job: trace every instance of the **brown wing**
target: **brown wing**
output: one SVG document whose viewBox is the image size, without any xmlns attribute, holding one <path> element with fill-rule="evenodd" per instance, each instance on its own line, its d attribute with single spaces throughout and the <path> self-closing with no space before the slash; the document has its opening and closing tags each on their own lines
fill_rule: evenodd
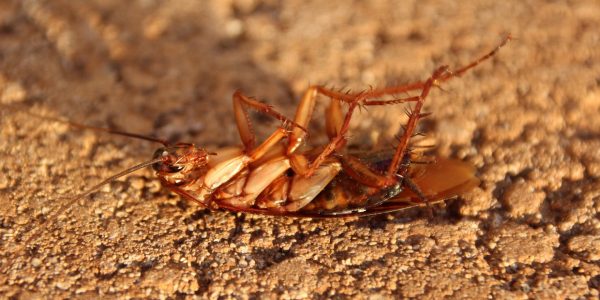
<svg viewBox="0 0 600 300">
<path fill-rule="evenodd" d="M 463 161 L 444 158 L 437 158 L 436 162 L 422 166 L 416 167 L 418 174 L 416 177 L 412 177 L 412 181 L 420 188 L 430 201 L 434 201 L 442 199 L 447 199 L 464 193 L 479 185 L 480 181 L 475 176 L 475 168 L 471 165 Z M 395 201 L 405 199 L 414 199 L 419 202 L 418 198 L 410 189 L 406 189 L 397 196 L 389 201 Z"/>
</svg>

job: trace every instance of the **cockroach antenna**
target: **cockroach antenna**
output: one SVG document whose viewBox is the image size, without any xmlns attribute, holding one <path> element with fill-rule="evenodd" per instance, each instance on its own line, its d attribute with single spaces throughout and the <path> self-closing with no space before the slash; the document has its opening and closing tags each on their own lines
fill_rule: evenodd
<svg viewBox="0 0 600 300">
<path fill-rule="evenodd" d="M 167 147 L 170 144 L 165 140 L 140 134 L 128 132 L 106 128 L 87 125 L 55 117 L 42 115 L 38 114 L 28 111 L 21 105 L 8 105 L 2 104 L 0 107 L 4 110 L 24 113 L 36 118 L 48 121 L 60 123 L 68 125 L 75 128 L 86 130 L 90 130 L 102 132 L 110 134 L 123 136 L 153 142 L 162 144 Z"/>
<path fill-rule="evenodd" d="M 103 186 L 121 177 L 134 172 L 138 170 L 154 164 L 162 162 L 164 158 L 156 158 L 149 161 L 143 162 L 137 165 L 128 168 L 120 172 L 109 177 L 97 184 L 80 194 L 74 196 L 70 198 L 73 202 L 89 195 Z"/>
<path fill-rule="evenodd" d="M 128 168 L 118 173 L 113 175 L 99 183 L 79 194 L 69 197 L 61 197 L 58 199 L 64 199 L 65 201 L 59 205 L 59 207 L 50 212 L 46 217 L 47 219 L 51 219 L 58 214 L 65 211 L 69 207 L 75 202 L 91 194 L 96 191 L 103 186 L 121 177 L 134 172 L 145 167 L 150 166 L 156 163 L 160 163 L 162 160 L 162 158 L 156 158 L 149 161 L 143 162 L 137 165 Z"/>
</svg>

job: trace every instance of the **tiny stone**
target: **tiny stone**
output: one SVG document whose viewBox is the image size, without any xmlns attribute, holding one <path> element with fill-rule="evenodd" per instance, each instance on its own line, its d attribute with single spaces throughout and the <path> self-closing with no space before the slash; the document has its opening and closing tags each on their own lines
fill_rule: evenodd
<svg viewBox="0 0 600 300">
<path fill-rule="evenodd" d="M 31 262 L 32 266 L 36 267 L 40 266 L 42 262 L 41 260 L 37 258 L 33 258 Z"/>
<path fill-rule="evenodd" d="M 235 19 L 228 21 L 225 25 L 225 30 L 228 36 L 232 37 L 236 37 L 240 35 L 243 31 L 243 24 L 240 20 L 236 19 Z"/>
<path fill-rule="evenodd" d="M 42 206 L 41 212 L 43 215 L 47 215 L 50 211 L 50 208 L 46 206 L 44 206 L 43 208 Z"/>
<path fill-rule="evenodd" d="M 124 218 L 128 216 L 128 213 L 124 211 L 118 211 L 116 214 L 117 217 L 120 218 Z"/>
<path fill-rule="evenodd" d="M 10 181 L 6 173 L 2 172 L 0 172 L 0 190 L 8 188 L 10 185 Z"/>
<path fill-rule="evenodd" d="M 57 284 L 56 282 L 56 287 L 63 290 L 66 290 L 70 288 L 71 284 L 66 282 L 58 282 Z"/>
<path fill-rule="evenodd" d="M 145 183 L 143 179 L 139 177 L 134 177 L 136 178 L 130 178 L 129 180 L 131 185 L 134 189 L 139 190 L 143 189 Z"/>
<path fill-rule="evenodd" d="M 26 91 L 20 83 L 10 82 L 5 85 L 0 97 L 0 103 L 7 104 L 21 102 L 26 99 L 27 95 Z"/>
</svg>

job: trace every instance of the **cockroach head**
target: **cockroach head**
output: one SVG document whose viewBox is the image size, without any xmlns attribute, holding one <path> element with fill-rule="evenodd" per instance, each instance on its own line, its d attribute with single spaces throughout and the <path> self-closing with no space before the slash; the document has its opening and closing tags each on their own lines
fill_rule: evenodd
<svg viewBox="0 0 600 300">
<path fill-rule="evenodd" d="M 152 165 L 153 169 L 157 172 L 157 175 L 174 184 L 179 185 L 184 184 L 189 178 L 198 176 L 198 174 L 206 171 L 209 153 L 203 148 L 197 147 L 192 144 L 175 144 L 175 145 L 163 147 L 156 150 L 154 154 L 154 159 L 160 159 L 160 161 Z"/>
</svg>

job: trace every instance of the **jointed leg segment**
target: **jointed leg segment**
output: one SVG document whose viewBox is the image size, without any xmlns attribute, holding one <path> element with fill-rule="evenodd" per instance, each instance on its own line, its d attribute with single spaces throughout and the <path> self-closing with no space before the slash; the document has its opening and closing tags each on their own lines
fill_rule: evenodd
<svg viewBox="0 0 600 300">
<path fill-rule="evenodd" d="M 421 97 L 409 97 L 400 99 L 384 100 L 368 100 L 366 94 L 360 94 L 352 99 L 347 98 L 343 100 L 332 98 L 329 106 L 326 111 L 326 125 L 327 131 L 330 141 L 325 147 L 323 151 L 310 163 L 302 154 L 294 154 L 295 150 L 304 142 L 305 135 L 296 129 L 292 131 L 288 148 L 288 154 L 291 158 L 293 169 L 298 173 L 308 177 L 312 175 L 327 158 L 335 151 L 345 145 L 346 141 L 346 134 L 349 129 L 351 119 L 355 109 L 359 106 L 366 106 L 396 104 L 408 102 L 418 101 Z M 301 126 L 306 127 L 311 117 L 313 112 L 317 94 L 320 93 L 327 95 L 330 91 L 320 87 L 313 86 L 306 92 L 296 113 L 295 122 Z M 350 104 L 346 115 L 342 117 L 340 104 L 341 100 Z M 378 180 L 378 184 L 391 184 L 391 179 L 385 180 Z M 354 165 L 359 162 L 357 160 Z"/>
<path fill-rule="evenodd" d="M 393 95 L 405 93 L 411 91 L 423 89 L 427 82 L 425 81 L 419 81 L 397 86 L 392 86 L 379 89 L 375 89 L 357 94 L 344 93 L 326 89 L 322 87 L 317 87 L 320 93 L 326 96 L 348 102 L 356 98 L 359 94 L 363 95 L 366 99 L 371 99 L 388 95 Z M 500 49 L 513 39 L 511 35 L 507 35 L 493 50 L 466 65 L 447 72 L 444 75 L 437 79 L 436 85 L 462 75 L 479 64 L 495 55 Z"/>
<path fill-rule="evenodd" d="M 256 136 L 253 130 L 252 125 L 247 110 L 250 108 L 273 117 L 283 123 L 283 127 L 291 126 L 300 131 L 305 132 L 305 128 L 292 121 L 278 112 L 270 106 L 244 95 L 240 91 L 236 91 L 233 95 L 233 108 L 237 126 L 242 141 L 247 151 L 254 149 L 256 141 Z"/>
</svg>

